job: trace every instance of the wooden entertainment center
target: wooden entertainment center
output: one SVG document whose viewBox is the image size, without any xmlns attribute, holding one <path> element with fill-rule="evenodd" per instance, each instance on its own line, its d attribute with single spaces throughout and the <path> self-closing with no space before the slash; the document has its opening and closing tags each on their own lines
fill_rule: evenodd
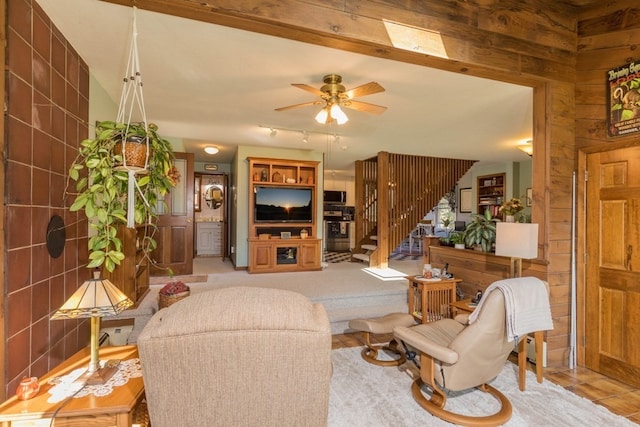
<svg viewBox="0 0 640 427">
<path fill-rule="evenodd" d="M 317 235 L 317 175 L 318 162 L 260 158 L 249 157 L 249 180 L 250 184 L 249 199 L 249 256 L 248 269 L 249 273 L 257 273 L 314 270 L 321 270 L 321 240 Z"/>
</svg>

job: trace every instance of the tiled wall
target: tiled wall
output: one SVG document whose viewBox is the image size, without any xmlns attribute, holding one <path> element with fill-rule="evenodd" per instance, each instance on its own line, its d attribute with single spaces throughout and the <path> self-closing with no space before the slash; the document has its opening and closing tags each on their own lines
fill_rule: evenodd
<svg viewBox="0 0 640 427">
<path fill-rule="evenodd" d="M 5 290 L 7 297 L 5 320 L 7 342 L 5 348 L 7 382 L 4 386 L 7 397 L 15 393 L 16 385 L 23 376 L 41 376 L 87 344 L 89 335 L 88 321 L 49 321 L 50 314 L 62 304 L 88 275 L 84 267 L 87 259 L 87 223 L 83 216 L 72 214 L 64 207 L 70 205 L 70 197 L 65 198 L 66 172 L 76 155 L 79 142 L 88 136 L 89 71 L 87 66 L 51 22 L 34 0 L 12 0 L 7 2 L 8 28 L 6 87 L 7 101 L 5 152 L 7 160 L 5 214 L 6 269 Z M 54 259 L 48 253 L 45 243 L 48 221 L 56 213 L 65 219 L 66 244 L 62 255 Z"/>
</svg>

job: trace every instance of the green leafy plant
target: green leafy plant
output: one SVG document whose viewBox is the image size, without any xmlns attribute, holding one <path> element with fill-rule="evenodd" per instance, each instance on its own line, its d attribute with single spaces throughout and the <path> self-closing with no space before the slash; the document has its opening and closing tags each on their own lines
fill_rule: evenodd
<svg viewBox="0 0 640 427">
<path fill-rule="evenodd" d="M 496 222 L 500 221 L 492 216 L 489 210 L 486 210 L 484 214 L 473 214 L 471 222 L 467 225 L 463 234 L 463 241 L 467 247 L 472 248 L 477 245 L 479 245 L 483 252 L 491 252 L 496 236 Z"/>
<path fill-rule="evenodd" d="M 70 192 L 67 184 L 67 193 L 75 197 L 69 211 L 78 211 L 83 210 L 90 221 L 90 226 L 95 232 L 88 241 L 89 259 L 88 269 L 103 266 L 111 273 L 124 258 L 121 241 L 117 236 L 117 227 L 126 224 L 129 173 L 121 167 L 124 159 L 121 150 L 122 142 L 132 138 L 146 142 L 147 136 L 149 144 L 148 167 L 146 172 L 137 174 L 135 178 L 137 187 L 134 200 L 134 220 L 136 225 L 148 224 L 155 232 L 154 220 L 158 217 L 157 207 L 164 197 L 175 185 L 179 176 L 173 164 L 174 155 L 171 143 L 157 134 L 157 128 L 154 124 L 134 123 L 128 124 L 104 121 L 97 124 L 95 138 L 82 141 L 78 155 L 69 171 L 69 179 L 75 181 L 75 192 Z M 145 234 L 141 249 L 147 254 L 157 247 L 152 232 Z"/>
<path fill-rule="evenodd" d="M 464 243 L 463 234 L 463 233 L 456 231 L 454 231 L 450 233 L 449 238 L 450 242 L 455 245 L 456 244 L 460 244 Z"/>
</svg>

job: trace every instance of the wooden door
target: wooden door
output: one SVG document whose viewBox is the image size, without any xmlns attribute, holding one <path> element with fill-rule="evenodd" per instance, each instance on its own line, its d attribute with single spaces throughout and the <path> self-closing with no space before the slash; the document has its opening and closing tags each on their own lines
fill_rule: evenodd
<svg viewBox="0 0 640 427">
<path fill-rule="evenodd" d="M 191 274 L 193 270 L 194 228 L 193 230 L 194 216 L 194 158 L 192 153 L 176 153 L 175 165 L 181 176 L 176 186 L 165 198 L 165 205 L 160 211 L 165 212 L 158 217 L 156 239 L 158 246 L 152 254 L 154 265 L 150 272 L 155 275 L 167 275 L 169 267 L 175 275 Z"/>
<path fill-rule="evenodd" d="M 585 273 L 586 336 L 585 349 L 585 361 L 588 368 L 625 382 L 640 386 L 640 287 L 640 147 L 634 147 L 587 155 L 586 239 L 587 257 Z"/>
</svg>

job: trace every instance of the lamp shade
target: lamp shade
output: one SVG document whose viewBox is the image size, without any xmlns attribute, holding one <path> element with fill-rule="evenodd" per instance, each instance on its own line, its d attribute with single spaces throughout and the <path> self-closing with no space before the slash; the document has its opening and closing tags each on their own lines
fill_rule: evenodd
<svg viewBox="0 0 640 427">
<path fill-rule="evenodd" d="M 496 237 L 495 254 L 499 256 L 503 256 L 515 258 L 532 259 L 537 257 L 538 247 L 538 224 L 522 223 L 516 223 L 498 222 L 496 226 Z"/>
<path fill-rule="evenodd" d="M 63 319 L 114 316 L 118 314 L 134 304 L 132 301 L 114 285 L 107 279 L 94 278 L 86 281 L 74 293 L 51 317 L 51 319 Z"/>
</svg>

